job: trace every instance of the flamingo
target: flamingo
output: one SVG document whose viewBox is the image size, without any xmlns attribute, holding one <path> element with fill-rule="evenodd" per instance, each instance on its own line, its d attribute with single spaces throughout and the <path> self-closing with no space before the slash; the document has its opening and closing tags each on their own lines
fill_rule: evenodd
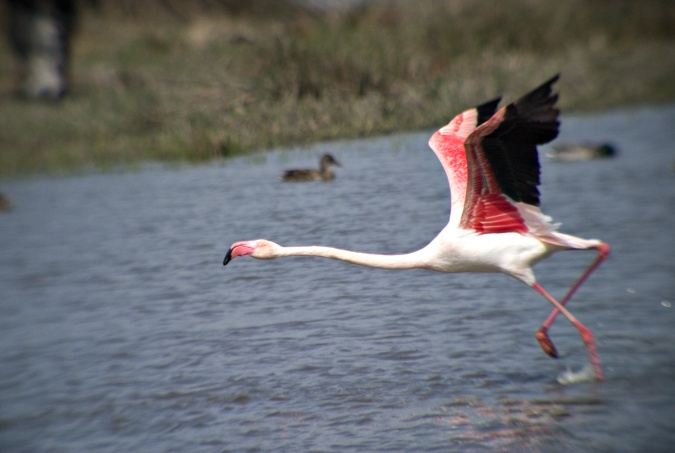
<svg viewBox="0 0 675 453">
<path fill-rule="evenodd" d="M 553 310 L 534 335 L 545 353 L 554 358 L 559 356 L 547 332 L 558 314 L 562 313 L 578 330 L 587 350 L 589 359 L 598 380 L 604 379 L 592 332 L 579 321 L 566 307 L 567 302 L 589 276 L 610 254 L 609 245 L 596 239 L 584 239 L 559 232 L 549 217 L 541 213 L 538 187 L 540 179 L 537 145 L 549 142 L 557 136 L 559 124 L 556 104 L 558 96 L 552 93 L 552 85 L 559 79 L 558 74 L 516 101 L 497 110 L 500 97 L 458 115 L 430 137 L 429 144 L 445 170 L 449 182 L 451 207 L 449 222 L 431 242 L 421 249 L 410 253 L 391 255 L 365 253 L 322 246 L 305 246 L 285 247 L 264 239 L 234 242 L 225 255 L 224 266 L 236 257 L 249 256 L 259 259 L 269 259 L 292 256 L 314 256 L 339 260 L 358 265 L 393 270 L 401 270 L 418 268 L 447 273 L 470 272 L 501 272 L 530 286 L 553 305 Z M 532 265 L 556 252 L 566 250 L 594 250 L 598 255 L 572 285 L 562 299 L 557 300 L 536 281 Z"/>
</svg>

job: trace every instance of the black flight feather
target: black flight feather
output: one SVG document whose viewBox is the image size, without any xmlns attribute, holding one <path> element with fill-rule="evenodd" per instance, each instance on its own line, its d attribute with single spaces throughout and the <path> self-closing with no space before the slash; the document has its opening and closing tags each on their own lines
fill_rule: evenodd
<svg viewBox="0 0 675 453">
<path fill-rule="evenodd" d="M 482 145 L 493 172 L 502 192 L 514 201 L 539 206 L 539 192 L 537 187 L 540 183 L 540 173 L 538 154 L 536 146 L 551 141 L 557 136 L 559 124 L 558 118 L 559 110 L 554 107 L 559 96 L 552 94 L 552 84 L 559 80 L 557 75 L 506 107 L 504 120 L 495 131 L 484 138 Z"/>
<path fill-rule="evenodd" d="M 494 115 L 497 110 L 497 107 L 501 99 L 502 98 L 496 98 L 496 99 L 486 102 L 480 105 L 476 108 L 478 115 L 476 127 L 480 126 L 482 124 L 488 120 Z"/>
</svg>

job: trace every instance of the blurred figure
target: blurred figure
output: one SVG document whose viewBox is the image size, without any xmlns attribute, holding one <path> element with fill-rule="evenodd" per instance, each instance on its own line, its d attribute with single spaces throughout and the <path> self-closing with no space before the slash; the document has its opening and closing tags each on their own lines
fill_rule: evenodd
<svg viewBox="0 0 675 453">
<path fill-rule="evenodd" d="M 19 64 L 19 93 L 31 99 L 58 99 L 68 91 L 68 67 L 71 35 L 75 25 L 76 7 L 74 0 L 6 0 L 8 27 L 8 38 Z"/>
<path fill-rule="evenodd" d="M 551 159 L 562 161 L 575 161 L 588 160 L 602 158 L 610 158 L 616 156 L 617 152 L 615 147 L 608 143 L 603 143 L 598 145 L 585 143 L 579 144 L 564 144 L 554 145 L 547 155 Z"/>
<path fill-rule="evenodd" d="M 11 201 L 7 196 L 0 192 L 0 212 L 12 210 L 13 205 Z"/>
</svg>

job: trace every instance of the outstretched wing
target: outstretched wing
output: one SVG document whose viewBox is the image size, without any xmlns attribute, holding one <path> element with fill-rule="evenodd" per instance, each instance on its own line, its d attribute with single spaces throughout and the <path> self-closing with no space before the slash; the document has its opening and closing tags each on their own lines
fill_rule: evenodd
<svg viewBox="0 0 675 453">
<path fill-rule="evenodd" d="M 536 145 L 550 142 L 557 136 L 559 111 L 554 107 L 558 97 L 552 93 L 552 84 L 558 80 L 557 75 L 551 79 L 513 103 L 500 109 L 489 119 L 472 131 L 463 143 L 466 153 L 467 180 L 465 200 L 459 227 L 485 233 L 495 233 L 511 231 L 527 232 L 537 229 L 544 224 L 539 209 L 539 163 Z"/>
<path fill-rule="evenodd" d="M 468 174 L 466 153 L 464 147 L 465 140 L 482 124 L 493 116 L 500 100 L 498 98 L 466 111 L 458 115 L 448 124 L 432 135 L 429 141 L 429 145 L 434 152 L 444 168 L 449 182 L 451 199 L 450 225 L 457 228 L 462 217 L 467 191 L 467 180 Z"/>
</svg>

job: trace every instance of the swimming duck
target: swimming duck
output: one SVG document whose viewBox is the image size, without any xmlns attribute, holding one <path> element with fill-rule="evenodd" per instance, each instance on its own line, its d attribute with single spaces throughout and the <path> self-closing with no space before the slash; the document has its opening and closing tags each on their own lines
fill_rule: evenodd
<svg viewBox="0 0 675 453">
<path fill-rule="evenodd" d="M 588 160 L 600 158 L 607 158 L 614 157 L 617 153 L 615 147 L 608 143 L 603 143 L 599 145 L 595 145 L 586 143 L 582 143 L 578 144 L 561 144 L 553 146 L 553 149 L 547 153 L 547 156 L 552 159 L 562 161 L 575 161 Z"/>
<path fill-rule="evenodd" d="M 10 199 L 5 195 L 1 193 L 0 194 L 0 212 L 4 211 L 8 211 L 12 209 L 13 205 Z"/>
<path fill-rule="evenodd" d="M 281 178 L 283 181 L 290 182 L 317 181 L 328 181 L 332 180 L 336 177 L 329 167 L 336 166 L 341 167 L 341 164 L 330 154 L 324 154 L 320 160 L 320 170 L 312 169 L 294 169 L 285 171 Z"/>
</svg>

